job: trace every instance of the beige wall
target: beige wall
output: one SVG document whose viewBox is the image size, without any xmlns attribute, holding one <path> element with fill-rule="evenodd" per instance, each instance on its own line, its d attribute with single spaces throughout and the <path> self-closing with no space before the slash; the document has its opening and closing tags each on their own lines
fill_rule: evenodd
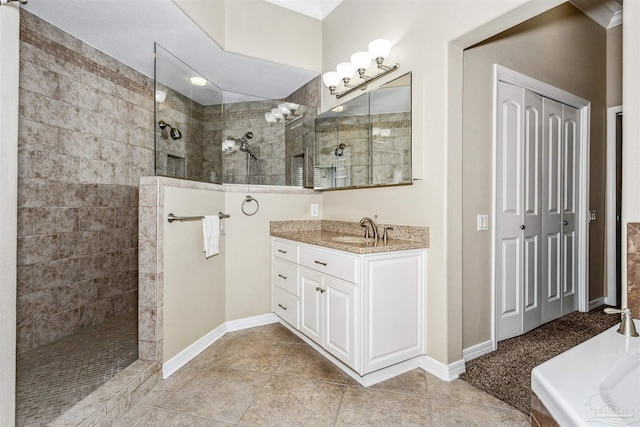
<svg viewBox="0 0 640 427">
<path fill-rule="evenodd" d="M 200 0 L 173 0 L 196 24 L 226 51 L 313 71 L 321 71 L 321 36 L 322 28 L 321 21 L 274 5 L 261 0 L 245 0 L 241 1 L 227 0 L 204 1 Z"/>
<path fill-rule="evenodd" d="M 164 276 L 163 361 L 167 362 L 187 347 L 225 322 L 225 256 L 227 239 L 222 235 L 220 239 L 220 253 L 207 259 L 203 252 L 202 221 L 195 221 L 170 223 L 162 221 L 164 229 Z M 164 191 L 164 211 L 182 216 L 211 214 L 225 211 L 225 193 L 221 192 L 165 186 Z"/>
<path fill-rule="evenodd" d="M 252 191 L 248 192 L 229 186 L 225 195 L 227 212 L 232 216 L 226 223 L 226 320 L 235 320 L 272 312 L 271 305 L 271 248 L 269 231 L 270 221 L 281 220 L 305 220 L 322 218 L 322 195 L 318 193 L 309 194 L 303 190 L 299 194 L 293 189 L 294 194 L 279 193 L 275 194 Z M 251 216 L 244 215 L 240 209 L 247 195 L 254 197 L 260 204 L 258 212 Z M 319 204 L 320 216 L 315 218 L 310 217 L 310 203 Z M 245 210 L 250 213 L 256 204 L 252 202 L 245 205 Z"/>
<path fill-rule="evenodd" d="M 492 254 L 491 237 L 493 232 L 476 232 L 476 214 L 492 214 L 493 178 L 493 65 L 497 63 L 591 101 L 590 160 L 590 196 L 589 209 L 596 210 L 601 219 L 589 225 L 589 268 L 590 300 L 604 296 L 604 201 L 606 124 L 605 119 L 606 78 L 604 63 L 606 56 L 606 31 L 570 4 L 566 3 L 464 52 L 463 138 L 463 344 L 465 348 L 491 339 L 491 280 Z"/>
<path fill-rule="evenodd" d="M 167 223 L 163 217 L 158 223 L 158 230 L 163 242 L 163 259 L 158 261 L 164 271 L 163 318 L 160 335 L 163 341 L 163 361 L 167 362 L 189 346 L 226 321 L 242 319 L 271 313 L 271 257 L 270 220 L 310 220 L 310 207 L 312 203 L 318 204 L 322 216 L 322 195 L 308 190 L 293 189 L 280 187 L 276 189 L 258 188 L 230 185 L 211 190 L 180 187 L 179 180 L 177 186 L 164 186 L 164 202 L 163 215 L 170 213 L 185 216 L 222 212 L 229 214 L 230 218 L 223 220 L 224 235 L 220 237 L 220 253 L 206 260 L 202 251 L 202 230 L 200 221 Z M 259 202 L 259 210 L 253 215 L 245 215 L 241 209 L 248 193 Z M 255 209 L 256 203 L 245 203 L 245 209 L 249 214 Z"/>
<path fill-rule="evenodd" d="M 2 134 L 0 141 L 0 217 L 0 301 L 0 374 L 0 425 L 13 426 L 15 422 L 15 369 L 16 359 L 15 355 L 16 333 L 16 256 L 17 222 L 17 157 L 18 135 L 18 92 L 19 64 L 19 9 L 17 5 L 1 5 L 0 10 L 0 81 L 0 127 Z"/>
<path fill-rule="evenodd" d="M 623 95 L 624 117 L 623 152 L 623 182 L 622 223 L 625 225 L 629 222 L 640 222 L 640 197 L 638 197 L 638 188 L 640 188 L 640 141 L 640 77 L 640 25 L 640 1 L 629 1 L 624 3 L 623 28 Z M 627 265 L 626 250 L 622 250 L 623 255 L 622 266 Z M 625 287 L 627 278 L 625 269 L 623 268 L 622 282 Z M 623 289 L 622 307 L 626 307 L 626 296 Z M 626 242 L 626 226 L 623 227 L 623 242 Z"/>
<path fill-rule="evenodd" d="M 607 107 L 612 107 L 622 105 L 622 36 L 623 28 L 621 24 L 606 30 L 606 64 L 607 86 Z"/>
<path fill-rule="evenodd" d="M 366 48 L 368 41 L 382 37 L 390 39 L 394 46 L 388 62 L 400 62 L 401 71 L 413 71 L 413 106 L 414 178 L 424 179 L 409 187 L 394 187 L 326 192 L 323 197 L 324 219 L 353 219 L 377 214 L 382 222 L 430 226 L 430 247 L 428 254 L 426 307 L 427 311 L 426 339 L 428 355 L 444 363 L 454 362 L 462 358 L 462 288 L 461 269 L 462 247 L 461 217 L 462 169 L 461 134 L 462 49 L 557 5 L 560 1 L 521 2 L 517 1 L 440 1 L 418 2 L 413 1 L 369 2 L 345 0 L 323 22 L 323 72 L 333 69 L 337 63 L 347 60 L 352 53 Z M 345 100 L 337 101 L 324 90 L 322 110 L 326 110 Z M 344 33 L 346 28 L 359 28 L 346 39 Z M 373 21 L 385 25 L 371 25 Z"/>
</svg>

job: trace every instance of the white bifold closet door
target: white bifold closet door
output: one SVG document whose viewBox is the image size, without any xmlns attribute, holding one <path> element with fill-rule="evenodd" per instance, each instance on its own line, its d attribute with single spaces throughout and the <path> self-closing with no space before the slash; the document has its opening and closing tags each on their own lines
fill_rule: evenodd
<svg viewBox="0 0 640 427">
<path fill-rule="evenodd" d="M 501 340 L 522 334 L 546 322 L 576 309 L 576 232 L 575 228 L 577 151 L 579 111 L 513 84 L 499 82 L 498 91 L 496 164 L 497 232 L 495 260 L 497 339 Z"/>
</svg>

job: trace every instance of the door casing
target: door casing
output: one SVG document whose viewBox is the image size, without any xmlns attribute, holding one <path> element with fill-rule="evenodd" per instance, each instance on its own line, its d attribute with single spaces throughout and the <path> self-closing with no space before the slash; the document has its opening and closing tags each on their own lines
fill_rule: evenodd
<svg viewBox="0 0 640 427">
<path fill-rule="evenodd" d="M 500 81 L 517 85 L 580 110 L 580 127 L 579 190 L 579 200 L 577 220 L 576 224 L 579 244 L 577 250 L 578 276 L 578 311 L 585 312 L 589 310 L 588 248 L 589 244 L 588 224 L 589 214 L 588 208 L 589 200 L 589 152 L 590 140 L 589 136 L 590 122 L 590 102 L 570 93 L 500 65 L 494 63 L 493 112 L 497 112 L 498 96 L 498 82 Z M 497 276 L 495 266 L 496 244 L 498 240 L 497 213 L 498 209 L 497 202 L 496 162 L 498 137 L 497 121 L 494 116 L 493 124 L 492 207 L 492 224 L 494 224 L 492 235 L 492 314 L 492 341 L 493 349 L 497 349 L 497 316 L 496 285 Z"/>
</svg>

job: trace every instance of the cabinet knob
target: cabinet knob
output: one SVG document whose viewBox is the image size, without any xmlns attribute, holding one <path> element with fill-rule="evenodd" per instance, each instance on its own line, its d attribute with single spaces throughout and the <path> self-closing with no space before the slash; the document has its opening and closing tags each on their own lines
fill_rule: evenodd
<svg viewBox="0 0 640 427">
<path fill-rule="evenodd" d="M 564 226 L 568 225 L 568 221 L 566 219 L 564 222 L 563 220 L 563 225 L 566 225 Z"/>
<path fill-rule="evenodd" d="M 278 249 L 278 252 L 285 254 L 288 252 L 286 250 Z"/>
<path fill-rule="evenodd" d="M 526 229 L 525 228 L 525 225 L 521 225 L 520 228 L 522 230 Z"/>
<path fill-rule="evenodd" d="M 327 263 L 326 262 L 322 262 L 317 260 L 313 261 L 317 264 L 324 266 L 327 266 Z"/>
<path fill-rule="evenodd" d="M 321 291 L 321 288 L 317 286 L 315 289 L 316 289 L 316 293 L 317 292 Z"/>
<path fill-rule="evenodd" d="M 321 293 L 325 293 L 326 291 L 326 289 L 322 289 L 321 287 L 320 291 Z"/>
<path fill-rule="evenodd" d="M 278 277 L 283 278 L 281 279 L 287 280 L 287 276 L 281 275 L 283 274 L 278 274 Z"/>
<path fill-rule="evenodd" d="M 287 306 L 283 306 L 285 305 L 279 303 L 278 306 L 282 308 L 283 310 L 287 310 Z"/>
</svg>

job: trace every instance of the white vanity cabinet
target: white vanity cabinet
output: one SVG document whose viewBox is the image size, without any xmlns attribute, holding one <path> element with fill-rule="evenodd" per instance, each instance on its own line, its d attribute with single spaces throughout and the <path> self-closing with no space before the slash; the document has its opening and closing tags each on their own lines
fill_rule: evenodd
<svg viewBox="0 0 640 427">
<path fill-rule="evenodd" d="M 357 371 L 358 361 L 358 335 L 360 320 L 358 313 L 359 294 L 356 281 L 360 263 L 359 257 L 336 251 L 302 245 L 299 249 L 299 280 L 301 292 L 301 312 L 300 331 L 337 358 Z"/>
<path fill-rule="evenodd" d="M 272 259 L 273 311 L 284 321 L 356 372 L 361 376 L 424 354 L 424 272 L 426 251 L 422 249 L 373 253 L 361 255 L 278 238 L 272 238 Z M 295 280 L 290 278 L 297 272 Z"/>
<path fill-rule="evenodd" d="M 300 303 L 299 298 L 300 294 L 298 276 L 298 249 L 297 245 L 278 240 L 273 240 L 272 245 L 272 283 L 273 287 L 272 298 L 272 311 L 292 326 L 297 329 L 299 328 Z"/>
</svg>

